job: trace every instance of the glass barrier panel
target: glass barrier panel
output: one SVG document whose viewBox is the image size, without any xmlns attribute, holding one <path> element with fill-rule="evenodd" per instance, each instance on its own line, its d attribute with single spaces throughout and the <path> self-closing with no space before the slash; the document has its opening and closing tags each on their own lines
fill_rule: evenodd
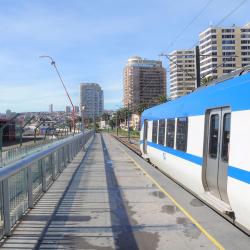
<svg viewBox="0 0 250 250">
<path fill-rule="evenodd" d="M 28 202 L 27 183 L 27 168 L 21 170 L 16 174 L 12 176 L 8 179 L 8 185 L 10 204 L 10 219 L 11 225 L 14 225 L 15 223 L 26 210 L 27 210 L 28 206 Z"/>
<path fill-rule="evenodd" d="M 33 185 L 32 189 L 34 200 L 35 201 L 40 195 L 43 191 L 42 190 L 42 168 L 41 161 L 36 161 L 38 162 L 33 163 L 31 169 L 32 169 L 32 173 Z"/>
</svg>

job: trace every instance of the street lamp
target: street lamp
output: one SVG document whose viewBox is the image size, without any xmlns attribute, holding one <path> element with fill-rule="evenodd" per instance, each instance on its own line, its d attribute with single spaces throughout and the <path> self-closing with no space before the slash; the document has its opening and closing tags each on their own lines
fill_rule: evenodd
<svg viewBox="0 0 250 250">
<path fill-rule="evenodd" d="M 42 55 L 42 56 L 39 57 L 42 58 L 47 58 L 51 61 L 51 65 L 54 67 L 61 82 L 63 87 L 70 102 L 72 107 L 72 121 L 74 132 L 75 134 L 75 106 L 74 106 L 71 98 L 67 90 L 60 73 L 57 67 L 55 62 L 51 56 L 46 55 Z"/>
</svg>

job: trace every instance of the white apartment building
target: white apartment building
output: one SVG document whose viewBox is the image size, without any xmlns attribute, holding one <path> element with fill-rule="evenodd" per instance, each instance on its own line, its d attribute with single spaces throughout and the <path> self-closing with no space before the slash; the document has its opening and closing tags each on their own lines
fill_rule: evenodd
<svg viewBox="0 0 250 250">
<path fill-rule="evenodd" d="M 99 117 L 103 114 L 104 104 L 103 90 L 101 88 L 99 84 L 93 83 L 84 83 L 80 84 L 80 107 L 81 115 L 86 119 L 92 118 L 91 119 Z"/>
<path fill-rule="evenodd" d="M 194 50 L 174 50 L 170 55 L 170 98 L 173 99 L 187 94 L 193 91 L 195 87 L 195 55 Z"/>
<path fill-rule="evenodd" d="M 210 76 L 214 78 L 217 78 L 224 74 L 228 73 L 234 70 L 245 66 L 250 64 L 250 23 L 242 27 L 233 27 L 229 28 L 219 27 L 210 27 L 204 31 L 199 34 L 199 42 L 201 58 L 201 77 L 206 76 Z"/>
</svg>

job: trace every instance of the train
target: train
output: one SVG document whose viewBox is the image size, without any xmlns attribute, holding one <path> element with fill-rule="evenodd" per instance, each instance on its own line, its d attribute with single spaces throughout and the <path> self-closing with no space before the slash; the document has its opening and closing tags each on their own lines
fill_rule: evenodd
<svg viewBox="0 0 250 250">
<path fill-rule="evenodd" d="M 219 79 L 210 85 L 201 87 L 186 95 L 145 110 L 141 116 L 140 147 L 142 156 L 167 175 L 183 186 L 201 200 L 205 202 L 249 234 L 250 230 L 250 74 L 248 69 L 233 74 L 226 78 Z"/>
</svg>

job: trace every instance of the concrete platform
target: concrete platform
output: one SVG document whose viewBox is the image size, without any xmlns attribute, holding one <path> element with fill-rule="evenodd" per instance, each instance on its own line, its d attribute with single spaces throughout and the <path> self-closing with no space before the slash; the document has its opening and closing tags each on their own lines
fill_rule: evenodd
<svg viewBox="0 0 250 250">
<path fill-rule="evenodd" d="M 110 136 L 97 134 L 91 146 L 83 158 L 83 153 L 79 154 L 73 163 L 68 167 L 38 203 L 36 207 L 27 214 L 13 232 L 13 236 L 6 240 L 1 249 L 151 249 L 224 249 L 248 249 L 250 242 L 249 237 L 240 231 L 224 219 L 151 166 Z M 181 206 L 167 196 L 169 192 L 182 202 Z"/>
</svg>

